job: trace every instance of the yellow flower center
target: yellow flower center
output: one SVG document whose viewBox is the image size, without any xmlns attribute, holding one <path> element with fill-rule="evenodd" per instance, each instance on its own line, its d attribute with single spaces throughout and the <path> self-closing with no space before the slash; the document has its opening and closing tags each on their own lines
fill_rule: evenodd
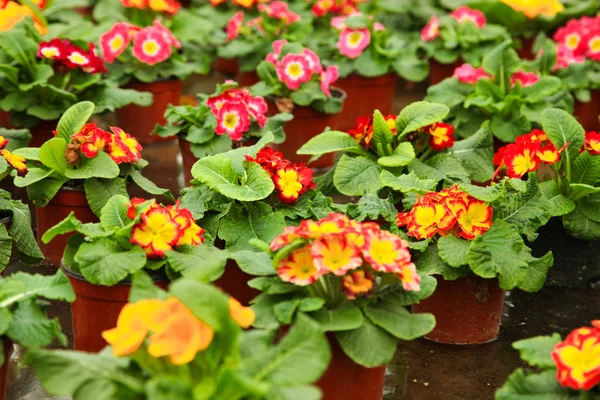
<svg viewBox="0 0 600 400">
<path fill-rule="evenodd" d="M 51 58 L 55 57 L 59 55 L 59 52 L 57 48 L 53 47 L 46 47 L 41 50 L 42 55 L 47 58 Z"/>
<path fill-rule="evenodd" d="M 278 173 L 279 179 L 278 183 L 281 189 L 283 196 L 289 198 L 293 198 L 297 197 L 302 189 L 302 184 L 298 180 L 298 176 L 296 171 L 292 170 L 285 171 L 281 169 Z"/>
<path fill-rule="evenodd" d="M 397 259 L 398 253 L 392 242 L 378 239 L 374 239 L 371 243 L 370 247 L 369 252 L 374 261 L 378 264 L 382 265 L 386 265 L 393 264 L 396 259 Z"/>
<path fill-rule="evenodd" d="M 535 169 L 536 164 L 532 154 L 529 150 L 525 150 L 523 154 L 516 156 L 513 161 L 513 168 L 515 172 L 520 175 L 524 175 L 526 173 Z"/>
<path fill-rule="evenodd" d="M 361 32 L 355 31 L 356 32 L 352 32 L 348 37 L 348 44 L 353 47 L 357 46 L 362 39 L 363 38 L 363 34 Z"/>
<path fill-rule="evenodd" d="M 68 58 L 73 64 L 80 65 L 84 65 L 88 63 L 89 61 L 87 57 L 78 52 L 73 52 Z"/>
<path fill-rule="evenodd" d="M 124 39 L 122 35 L 117 35 L 111 40 L 109 44 L 111 49 L 114 51 L 116 51 L 120 49 L 123 45 L 124 43 Z"/>
<path fill-rule="evenodd" d="M 566 40 L 566 44 L 569 49 L 573 49 L 577 48 L 579 44 L 581 39 L 579 35 L 577 34 L 571 34 L 569 35 L 568 35 Z"/>
<path fill-rule="evenodd" d="M 596 37 L 590 41 L 589 46 L 591 50 L 593 53 L 597 53 L 600 52 L 600 37 Z"/>
<path fill-rule="evenodd" d="M 143 43 L 143 52 L 148 55 L 153 56 L 157 54 L 160 48 L 159 44 L 154 40 L 148 40 Z"/>
<path fill-rule="evenodd" d="M 234 129 L 236 126 L 238 122 L 238 118 L 237 114 L 233 113 L 226 113 L 223 120 L 224 125 L 229 129 Z"/>
<path fill-rule="evenodd" d="M 294 77 L 292 78 L 297 78 L 302 75 L 303 71 L 302 67 L 297 63 L 292 63 L 288 66 L 286 71 L 288 75 Z"/>
</svg>

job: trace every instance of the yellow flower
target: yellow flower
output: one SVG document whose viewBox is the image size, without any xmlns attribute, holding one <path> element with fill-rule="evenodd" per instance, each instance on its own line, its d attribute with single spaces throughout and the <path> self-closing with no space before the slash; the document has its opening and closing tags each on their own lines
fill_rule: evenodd
<svg viewBox="0 0 600 400">
<path fill-rule="evenodd" d="M 8 149 L 4 149 L 0 151 L 0 155 L 5 158 L 5 159 L 10 166 L 17 170 L 18 175 L 22 177 L 26 175 L 27 173 L 26 159 L 24 157 L 11 153 Z"/>
<path fill-rule="evenodd" d="M 523 12 L 527 18 L 532 19 L 540 15 L 544 17 L 553 18 L 559 13 L 564 10 L 564 6 L 557 0 L 502 0 L 502 2 L 508 5 L 516 11 Z"/>
<path fill-rule="evenodd" d="M 17 2 L 9 1 L 4 8 L 0 8 L 0 32 L 11 30 L 15 25 L 27 17 L 31 17 L 34 21 L 34 25 L 38 32 L 43 35 L 47 33 L 47 28 L 36 19 L 33 11 L 26 6 L 18 4 Z"/>
<path fill-rule="evenodd" d="M 166 251 L 170 251 L 177 243 L 183 234 L 181 227 L 173 218 L 168 210 L 160 208 L 152 208 L 143 215 L 141 221 L 134 226 L 131 235 L 131 243 L 136 244 L 143 248 L 149 257 L 163 257 Z"/>
<path fill-rule="evenodd" d="M 237 324 L 243 328 L 249 328 L 255 320 L 255 315 L 253 310 L 248 307 L 242 306 L 239 301 L 231 297 L 229 299 L 229 311 L 232 318 Z"/>
</svg>

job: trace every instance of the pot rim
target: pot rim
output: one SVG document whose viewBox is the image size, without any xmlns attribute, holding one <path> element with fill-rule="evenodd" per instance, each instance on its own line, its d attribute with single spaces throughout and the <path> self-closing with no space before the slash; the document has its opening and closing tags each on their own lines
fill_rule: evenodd
<svg viewBox="0 0 600 400">
<path fill-rule="evenodd" d="M 102 286 L 94 284 L 89 281 L 81 274 L 68 268 L 64 263 L 64 259 L 61 259 L 60 268 L 67 276 L 77 280 L 82 281 L 91 285 Z M 152 271 L 144 270 L 151 278 L 153 282 L 169 280 L 163 268 L 159 269 L 160 270 Z M 129 286 L 132 282 L 130 275 L 113 286 L 124 285 Z"/>
</svg>

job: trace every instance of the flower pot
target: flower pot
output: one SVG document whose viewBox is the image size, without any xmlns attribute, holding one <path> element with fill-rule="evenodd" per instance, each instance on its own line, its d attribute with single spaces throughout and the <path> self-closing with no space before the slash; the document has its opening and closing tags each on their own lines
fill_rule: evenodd
<svg viewBox="0 0 600 400">
<path fill-rule="evenodd" d="M 317 386 L 323 390 L 323 400 L 382 400 L 383 394 L 386 366 L 381 366 L 373 368 L 366 368 L 356 363 L 345 354 L 332 333 L 328 333 L 327 336 L 332 354 L 332 359 L 325 373 L 317 383 Z"/>
<path fill-rule="evenodd" d="M 53 131 L 57 129 L 58 120 L 46 121 L 40 120 L 36 126 L 29 129 L 32 136 L 32 138 L 29 143 L 29 147 L 40 147 L 46 142 L 54 137 Z"/>
<path fill-rule="evenodd" d="M 212 66 L 212 70 L 217 73 L 224 75 L 236 76 L 238 74 L 239 70 L 237 59 L 229 59 L 221 57 L 218 57 Z"/>
<path fill-rule="evenodd" d="M 248 87 L 252 86 L 260 81 L 260 79 L 255 71 L 250 71 L 246 72 L 239 72 L 237 76 L 237 81 L 241 87 Z"/>
<path fill-rule="evenodd" d="M 340 117 L 340 124 L 339 129 L 345 132 L 353 128 L 357 117 L 362 116 L 367 116 L 372 117 L 374 110 L 379 110 L 385 116 L 392 113 L 395 92 L 398 76 L 390 73 L 379 77 L 373 78 L 364 77 L 354 74 L 336 81 L 335 85 L 346 92 L 346 99 L 344 103 L 344 107 Z"/>
<path fill-rule="evenodd" d="M 311 107 L 301 106 L 295 106 L 290 112 L 295 116 L 291 121 L 286 122 L 283 127 L 286 134 L 286 138 L 285 142 L 275 146 L 278 150 L 283 152 L 284 158 L 294 162 L 301 162 L 307 164 L 312 168 L 330 168 L 335 162 L 335 153 L 325 154 L 316 161 L 309 163 L 310 156 L 296 154 L 297 150 L 312 138 L 323 132 L 328 127 L 334 130 L 338 129 L 339 114 L 328 114 L 317 111 Z M 269 98 L 268 105 L 269 105 L 268 116 L 272 116 L 285 110 L 280 111 L 273 101 Z"/>
<path fill-rule="evenodd" d="M 153 94 L 153 102 L 151 106 L 147 107 L 131 104 L 116 110 L 117 125 L 125 131 L 135 137 L 142 145 L 175 140 L 173 137 L 163 138 L 157 135 L 151 135 L 157 124 L 164 125 L 166 121 L 163 116 L 165 111 L 169 105 L 179 105 L 183 86 L 183 82 L 179 80 L 165 80 L 151 83 L 134 82 L 127 85 L 127 88 L 143 92 L 149 92 Z"/>
<path fill-rule="evenodd" d="M 574 110 L 574 114 L 587 132 L 593 131 L 600 132 L 600 90 L 593 90 L 591 93 L 591 100 L 586 103 L 581 102 L 578 100 L 575 101 Z"/>
<path fill-rule="evenodd" d="M 437 275 L 437 288 L 432 296 L 412 306 L 413 312 L 418 313 L 432 313 L 436 319 L 436 326 L 432 332 L 424 337 L 437 342 L 449 344 L 481 344 L 489 342 L 495 339 L 499 332 L 505 293 L 500 287 L 497 279 L 483 279 L 471 273 L 454 281 L 447 281 Z"/>
<path fill-rule="evenodd" d="M 431 85 L 434 85 L 439 83 L 445 79 L 453 76 L 455 69 L 463 64 L 463 61 L 460 59 L 455 62 L 451 64 L 442 64 L 432 58 L 429 63 L 430 65 L 430 76 L 429 80 Z"/>
<path fill-rule="evenodd" d="M 0 127 L 9 128 L 13 128 L 13 126 L 11 122 L 11 117 L 10 112 L 8 112 L 0 110 Z"/>
<path fill-rule="evenodd" d="M 529 245 L 537 258 L 552 250 L 554 258 L 554 265 L 549 269 L 545 284 L 546 286 L 567 287 L 588 287 L 595 277 L 600 277 L 600 255 L 597 241 L 584 241 L 572 237 L 564 230 L 561 218 L 552 218 L 547 224 L 538 230 L 538 239 Z"/>
<path fill-rule="evenodd" d="M 4 363 L 0 367 L 0 400 L 4 400 L 7 386 L 7 382 L 10 360 L 13 350 L 13 345 L 12 341 L 5 337 L 2 337 L 2 345 L 3 343 L 2 349 L 4 357 Z"/>
<path fill-rule="evenodd" d="M 91 284 L 81 275 L 61 266 L 67 276 L 76 294 L 76 300 L 72 304 L 73 345 L 75 350 L 89 352 L 100 352 L 107 344 L 100 334 L 104 331 L 116 327 L 117 322 L 120 311 L 127 304 L 132 282 L 127 279 L 116 285 L 111 287 Z M 168 286 L 169 282 L 165 275 L 155 272 L 151 275 L 155 284 L 165 290 Z"/>
<path fill-rule="evenodd" d="M 256 277 L 248 274 L 241 270 L 235 261 L 231 259 L 227 261 L 224 274 L 213 283 L 218 287 L 229 295 L 237 300 L 242 304 L 246 306 L 249 305 L 251 300 L 258 296 L 261 292 L 248 286 L 248 282 Z"/>
<path fill-rule="evenodd" d="M 521 38 L 522 47 L 516 51 L 521 59 L 531 60 L 534 60 L 536 57 L 534 53 L 533 52 L 533 47 L 535 38 L 533 37 L 531 38 Z"/>
<path fill-rule="evenodd" d="M 45 232 L 64 219 L 68 216 L 70 212 L 74 213 L 75 217 L 84 223 L 98 222 L 97 216 L 93 213 L 88 204 L 84 189 L 63 187 L 58 192 L 52 200 L 44 207 L 35 207 L 38 242 L 47 262 L 48 262 L 58 267 L 62 258 L 64 250 L 67 244 L 67 238 L 73 234 L 66 234 L 60 235 L 55 238 L 48 244 L 43 244 L 41 238 Z"/>
</svg>

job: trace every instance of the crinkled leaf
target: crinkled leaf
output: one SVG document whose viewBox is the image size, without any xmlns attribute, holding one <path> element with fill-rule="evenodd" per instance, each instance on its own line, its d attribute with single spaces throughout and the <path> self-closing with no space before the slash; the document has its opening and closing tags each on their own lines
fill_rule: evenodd
<svg viewBox="0 0 600 400">
<path fill-rule="evenodd" d="M 107 179 L 93 178 L 88 179 L 84 180 L 84 186 L 88 203 L 95 215 L 100 215 L 102 209 L 111 198 L 116 195 L 120 195 L 128 198 L 127 188 L 124 179 L 120 178 Z"/>
<path fill-rule="evenodd" d="M 572 115 L 562 110 L 553 108 L 542 111 L 542 126 L 544 131 L 558 150 L 568 144 L 567 148 L 562 154 L 562 158 L 568 170 L 577 157 L 584 143 L 585 136 L 585 132 L 583 128 Z"/>
<path fill-rule="evenodd" d="M 365 157 L 351 157 L 344 154 L 339 161 L 335 170 L 333 179 L 336 188 L 343 194 L 350 196 L 361 196 L 367 193 L 374 193 L 382 187 L 381 182 L 379 177 L 383 168 L 372 160 Z"/>
<path fill-rule="evenodd" d="M 562 341 L 561 336 L 555 332 L 552 336 L 540 336 L 517 341 L 512 344 L 513 348 L 519 351 L 521 358 L 529 364 L 529 365 L 545 369 L 548 368 L 554 368 L 556 365 L 552 359 L 551 354 L 555 346 Z"/>
<path fill-rule="evenodd" d="M 408 133 L 416 131 L 421 128 L 443 120 L 449 114 L 449 110 L 448 106 L 442 104 L 432 103 L 425 101 L 421 101 L 410 104 L 402 110 L 396 120 L 397 130 L 399 135 L 402 136 Z"/>
<path fill-rule="evenodd" d="M 404 308 L 395 306 L 397 305 L 383 301 L 378 303 L 367 305 L 364 309 L 365 314 L 371 322 L 385 330 L 397 338 L 403 340 L 413 340 L 426 334 L 432 331 L 435 326 L 435 317 L 431 314 L 426 313 L 420 314 L 413 314 Z"/>
<path fill-rule="evenodd" d="M 412 144 L 408 142 L 402 142 L 397 146 L 392 155 L 381 157 L 378 159 L 378 163 L 383 166 L 388 167 L 398 167 L 405 166 L 415 159 L 416 155 Z"/>
<path fill-rule="evenodd" d="M 465 169 L 469 174 L 472 180 L 479 182 L 486 182 L 492 178 L 495 169 L 492 160 L 494 154 L 493 137 L 488 121 L 482 125 L 482 127 L 476 133 L 466 139 L 455 142 L 450 151 L 462 164 Z"/>
<path fill-rule="evenodd" d="M 78 179 L 101 178 L 112 179 L 117 177 L 120 171 L 118 166 L 110 157 L 107 153 L 100 151 L 96 157 L 90 159 L 84 156 L 81 157 L 80 164 L 75 168 L 68 168 L 64 173 L 67 178 L 72 179 Z"/>
<path fill-rule="evenodd" d="M 344 132 L 338 131 L 329 131 L 320 134 L 312 138 L 301 147 L 297 152 L 298 154 L 317 155 L 334 152 L 344 151 L 360 153 L 364 152 L 353 137 Z"/>
<path fill-rule="evenodd" d="M 68 142 L 71 142 L 71 136 L 79 132 L 94 112 L 95 106 L 92 102 L 85 101 L 76 104 L 69 108 L 62 116 L 59 121 L 57 126 L 58 136 Z"/>
<path fill-rule="evenodd" d="M 191 275 L 196 279 L 206 282 L 210 282 L 215 280 L 223 274 L 228 255 L 227 252 L 206 244 L 194 246 L 190 246 L 174 251 L 167 251 L 166 256 L 170 266 L 174 271 L 182 273 L 184 276 Z"/>
<path fill-rule="evenodd" d="M 471 243 L 470 241 L 458 238 L 452 235 L 439 238 L 437 244 L 440 258 L 449 265 L 457 268 L 468 264 L 467 256 Z"/>
<path fill-rule="evenodd" d="M 496 400 L 547 400 L 551 399 L 570 400 L 576 400 L 580 398 L 578 393 L 561 386 L 556 379 L 556 371 L 549 370 L 538 374 L 532 373 L 526 374 L 522 369 L 518 369 L 510 376 L 505 384 L 497 391 L 495 396 Z"/>
<path fill-rule="evenodd" d="M 392 188 L 394 190 L 404 193 L 411 192 L 415 192 L 419 194 L 423 194 L 430 191 L 434 190 L 439 180 L 433 179 L 422 179 L 412 171 L 408 174 L 397 176 L 386 170 L 381 172 L 381 181 L 383 186 Z"/>
</svg>

